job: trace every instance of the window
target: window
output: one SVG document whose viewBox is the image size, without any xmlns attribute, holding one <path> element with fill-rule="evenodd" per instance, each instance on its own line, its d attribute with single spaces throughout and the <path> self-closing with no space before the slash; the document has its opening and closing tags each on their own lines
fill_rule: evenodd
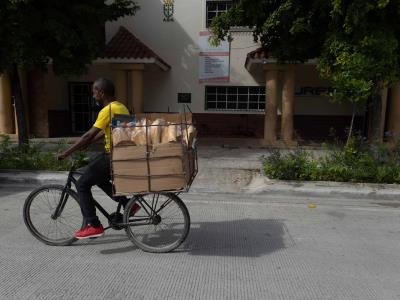
<svg viewBox="0 0 400 300">
<path fill-rule="evenodd" d="M 206 110 L 220 110 L 243 111 L 265 111 L 265 87 L 261 86 L 206 86 L 205 90 L 206 106 Z"/>
<path fill-rule="evenodd" d="M 91 89 L 92 83 L 76 82 L 78 83 L 69 83 L 69 88 L 70 106 L 72 125 L 72 129 L 74 133 L 81 133 L 86 131 L 91 128 L 97 116 L 98 112 L 95 105 L 94 101 L 92 97 L 92 93 Z"/>
<path fill-rule="evenodd" d="M 206 24 L 207 28 L 209 27 L 213 18 L 225 12 L 231 8 L 232 6 L 232 1 L 217 1 L 213 0 L 215 1 L 207 1 L 206 4 L 206 17 L 207 15 Z"/>
</svg>

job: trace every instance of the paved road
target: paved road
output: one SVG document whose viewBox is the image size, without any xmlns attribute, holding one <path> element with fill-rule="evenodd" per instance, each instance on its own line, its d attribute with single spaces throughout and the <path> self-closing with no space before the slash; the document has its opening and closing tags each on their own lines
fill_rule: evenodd
<svg viewBox="0 0 400 300">
<path fill-rule="evenodd" d="M 22 207 L 24 199 L 32 187 L 0 187 L 0 299 L 339 299 L 400 299 L 400 202 L 374 202 L 346 199 L 329 199 L 281 198 L 264 195 L 216 194 L 189 194 L 183 195 L 192 216 L 192 227 L 188 240 L 178 252 L 167 254 L 149 254 L 135 248 L 121 231 L 108 232 L 104 238 L 87 242 L 80 242 L 68 247 L 51 247 L 40 243 L 29 234 L 22 220 Z M 309 202 L 317 203 L 317 207 L 313 209 L 306 207 Z M 101 201 L 107 198 L 100 196 Z"/>
</svg>

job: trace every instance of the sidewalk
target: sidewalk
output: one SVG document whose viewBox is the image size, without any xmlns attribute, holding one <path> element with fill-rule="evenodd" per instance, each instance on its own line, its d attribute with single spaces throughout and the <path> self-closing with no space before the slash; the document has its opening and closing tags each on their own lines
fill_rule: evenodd
<svg viewBox="0 0 400 300">
<path fill-rule="evenodd" d="M 262 194 L 297 197 L 310 197 L 349 198 L 375 200 L 400 200 L 400 185 L 388 184 L 370 184 L 326 182 L 284 181 L 270 180 L 261 174 L 262 157 L 268 154 L 268 150 L 261 148 L 252 148 L 226 147 L 207 145 L 199 145 L 199 172 L 191 188 L 191 192 L 200 193 L 205 192 L 255 194 Z M 0 170 L 0 184 L 34 185 L 36 186 L 53 183 L 58 184 L 64 184 L 67 177 L 67 172 L 56 172 Z"/>
</svg>

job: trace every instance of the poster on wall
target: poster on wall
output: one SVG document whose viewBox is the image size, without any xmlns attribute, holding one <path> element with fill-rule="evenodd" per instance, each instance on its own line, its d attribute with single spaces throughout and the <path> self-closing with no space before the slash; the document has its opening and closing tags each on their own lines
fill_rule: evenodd
<svg viewBox="0 0 400 300">
<path fill-rule="evenodd" d="M 229 82 L 229 74 L 230 52 L 230 46 L 228 41 L 222 41 L 219 46 L 216 47 L 209 44 L 209 38 L 212 34 L 208 31 L 201 31 L 199 35 L 199 46 L 200 50 L 199 55 L 199 82 Z"/>
</svg>

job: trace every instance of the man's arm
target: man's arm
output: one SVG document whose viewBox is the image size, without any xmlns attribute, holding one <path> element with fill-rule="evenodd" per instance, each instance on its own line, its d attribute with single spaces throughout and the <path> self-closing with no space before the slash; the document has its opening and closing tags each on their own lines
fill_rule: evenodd
<svg viewBox="0 0 400 300">
<path fill-rule="evenodd" d="M 94 137 L 93 142 L 96 142 L 102 139 L 103 141 L 104 139 L 105 134 L 103 130 L 102 130 Z"/>
<path fill-rule="evenodd" d="M 61 160 L 65 158 L 77 150 L 78 150 L 90 144 L 99 133 L 101 133 L 101 129 L 94 127 L 93 127 L 80 137 L 78 141 L 74 143 L 71 147 L 64 151 L 58 154 L 57 157 L 60 161 Z"/>
</svg>

